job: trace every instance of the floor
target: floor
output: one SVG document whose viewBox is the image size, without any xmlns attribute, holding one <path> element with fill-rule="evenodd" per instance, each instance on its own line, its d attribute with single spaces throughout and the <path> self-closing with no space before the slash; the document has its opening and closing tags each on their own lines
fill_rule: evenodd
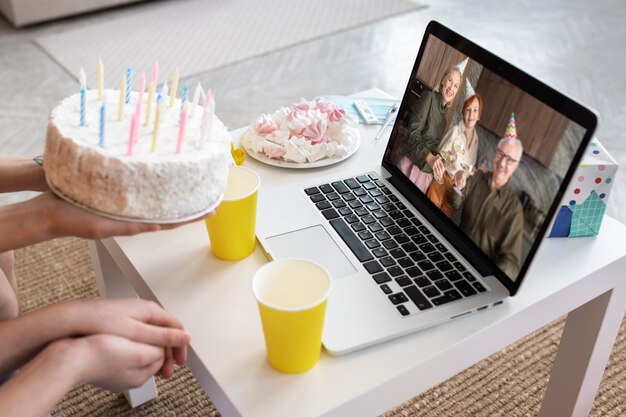
<svg viewBox="0 0 626 417">
<path fill-rule="evenodd" d="M 310 98 L 324 94 L 348 94 L 373 87 L 378 87 L 400 98 L 427 22 L 435 18 L 563 92 L 596 109 L 602 117 L 597 136 L 621 165 L 626 165 L 626 141 L 620 140 L 626 121 L 626 101 L 622 98 L 626 89 L 626 24 L 626 5 L 620 0 L 593 2 L 582 0 L 546 0 L 542 1 L 482 0 L 467 2 L 460 0 L 413 0 L 422 3 L 426 8 L 297 45 L 204 73 L 186 80 L 193 86 L 198 80 L 205 86 L 211 86 L 218 100 L 217 113 L 230 129 L 245 126 L 259 113 L 270 111 L 303 97 Z M 164 0 L 156 0 L 15 30 L 0 16 L 0 89 L 7 98 L 0 103 L 0 153 L 38 154 L 42 152 L 48 113 L 68 89 L 72 89 L 76 82 L 32 42 L 38 35 L 54 33 L 127 14 L 140 13 L 148 8 L 157 7 Z M 608 214 L 626 224 L 626 213 L 618 209 L 626 206 L 626 179 L 620 171 L 609 200 Z M 0 196 L 1 204 L 31 195 Z"/>
</svg>

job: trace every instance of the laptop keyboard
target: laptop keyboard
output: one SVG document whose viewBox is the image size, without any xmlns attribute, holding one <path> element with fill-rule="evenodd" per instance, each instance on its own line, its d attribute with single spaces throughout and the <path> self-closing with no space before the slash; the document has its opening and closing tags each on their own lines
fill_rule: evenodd
<svg viewBox="0 0 626 417">
<path fill-rule="evenodd" d="M 310 200 L 328 221 L 379 286 L 382 292 L 404 317 L 411 314 L 408 304 L 413 303 L 420 311 L 487 291 L 484 287 L 417 217 L 410 211 L 373 172 L 352 178 L 308 188 L 304 190 Z"/>
</svg>

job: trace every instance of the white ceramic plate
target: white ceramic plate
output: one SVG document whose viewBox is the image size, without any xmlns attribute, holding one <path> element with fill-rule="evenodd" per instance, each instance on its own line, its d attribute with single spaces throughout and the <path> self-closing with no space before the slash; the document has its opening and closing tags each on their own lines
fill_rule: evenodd
<svg viewBox="0 0 626 417">
<path fill-rule="evenodd" d="M 300 163 L 270 158 L 261 153 L 256 153 L 249 150 L 244 147 L 245 152 L 251 157 L 263 163 L 277 167 L 297 169 L 303 169 L 324 167 L 338 163 L 352 156 L 358 149 L 361 143 L 361 139 L 358 130 L 354 129 L 352 145 L 344 156 L 337 156 L 329 158 L 324 158 L 314 162 L 310 162 Z"/>
<path fill-rule="evenodd" d="M 51 191 L 60 198 L 67 202 L 90 212 L 112 219 L 121 221 L 156 224 L 172 224 L 184 222 L 192 220 L 207 214 L 216 209 L 224 198 L 222 194 L 217 201 L 208 208 L 199 212 L 189 215 L 177 218 L 164 218 L 158 219 L 125 217 L 101 211 L 84 205 L 70 198 L 55 187 L 46 176 L 46 180 Z"/>
</svg>

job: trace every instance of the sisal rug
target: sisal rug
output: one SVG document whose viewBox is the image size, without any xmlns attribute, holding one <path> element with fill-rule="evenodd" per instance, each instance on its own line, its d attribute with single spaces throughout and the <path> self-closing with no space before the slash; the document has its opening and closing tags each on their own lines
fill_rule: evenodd
<svg viewBox="0 0 626 417">
<path fill-rule="evenodd" d="M 149 81 L 151 65 L 158 59 L 160 67 L 160 80 L 169 79 L 178 65 L 184 78 L 290 46 L 360 26 L 378 20 L 423 7 L 418 4 L 403 0 L 180 0 L 136 5 L 137 12 L 96 24 L 38 38 L 35 42 L 70 74 L 77 75 L 81 66 L 85 68 L 88 85 L 96 86 L 96 62 L 101 56 L 105 70 L 105 87 L 117 89 L 128 65 L 132 65 L 136 74 L 133 80 L 139 80 L 139 71 L 145 71 Z"/>
<path fill-rule="evenodd" d="M 384 417 L 440 417 L 444 416 L 465 417 L 481 416 L 524 417 L 537 415 L 556 353 L 564 322 L 562 318 L 475 365 L 445 382 L 383 414 Z M 22 309 L 26 312 L 51 303 L 72 299 L 98 297 L 98 292 L 86 242 L 78 239 L 65 237 L 16 251 L 16 270 Z M 54 417 L 119 416 L 123 417 L 156 416 L 174 417 L 219 415 L 193 376 L 185 366 L 176 370 L 174 377 L 168 380 L 157 378 L 159 397 L 133 410 L 129 408 L 122 394 L 110 393 L 88 385 L 78 386 L 66 396 L 53 412 Z M 591 413 L 592 417 L 611 417 L 626 416 L 626 320 L 620 331 Z"/>
</svg>

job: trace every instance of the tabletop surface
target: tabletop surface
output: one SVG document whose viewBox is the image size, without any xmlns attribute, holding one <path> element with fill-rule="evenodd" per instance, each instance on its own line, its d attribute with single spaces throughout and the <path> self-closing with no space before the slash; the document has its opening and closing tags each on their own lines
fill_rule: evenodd
<svg viewBox="0 0 626 417">
<path fill-rule="evenodd" d="M 448 378 L 582 304 L 614 287 L 619 281 L 619 262 L 626 264 L 626 227 L 607 216 L 598 237 L 567 239 L 545 239 L 518 294 L 510 298 L 501 306 L 455 320 L 449 323 L 343 356 L 335 357 L 323 353 L 320 362 L 309 372 L 297 376 L 278 373 L 267 362 L 258 310 L 251 289 L 253 273 L 268 260 L 259 244 L 249 257 L 239 262 L 221 261 L 212 255 L 204 222 L 198 222 L 172 230 L 135 236 L 108 239 L 103 242 L 141 297 L 155 300 L 181 320 L 192 336 L 191 347 L 202 367 L 217 384 L 214 388 L 228 399 L 231 410 L 243 415 L 268 416 L 291 416 L 340 415 L 359 410 L 366 414 L 376 415 Z M 389 132 L 376 145 L 372 140 L 379 126 L 360 126 L 362 145 L 355 155 L 342 163 L 322 169 L 292 170 L 269 166 L 248 158 L 244 164 L 259 173 L 262 183 L 259 193 L 259 210 L 268 205 L 263 200 L 263 187 L 279 185 L 284 182 L 343 172 L 353 173 L 373 167 L 380 162 Z M 380 90 L 372 90 L 361 94 L 381 96 Z M 236 141 L 245 130 L 241 129 L 232 133 Z"/>
</svg>

